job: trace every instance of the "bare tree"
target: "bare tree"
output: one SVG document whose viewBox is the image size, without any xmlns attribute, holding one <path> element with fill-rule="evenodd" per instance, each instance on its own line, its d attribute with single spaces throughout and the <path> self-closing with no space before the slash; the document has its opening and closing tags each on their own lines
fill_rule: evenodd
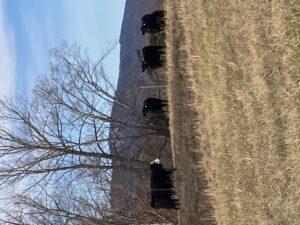
<svg viewBox="0 0 300 225">
<path fill-rule="evenodd" d="M 2 182 L 13 181 L 18 181 L 28 176 L 34 176 L 38 178 L 36 183 L 48 177 L 58 179 L 77 170 L 107 170 L 112 169 L 112 159 L 118 162 L 113 166 L 124 167 L 129 167 L 135 162 L 141 167 L 146 164 L 137 159 L 127 158 L 116 153 L 112 154 L 109 150 L 109 145 L 114 145 L 116 149 L 122 147 L 122 141 L 129 139 L 135 141 L 140 138 L 158 134 L 159 130 L 143 119 L 138 111 L 137 113 L 132 106 L 118 100 L 115 96 L 114 86 L 104 72 L 102 62 L 111 49 L 98 61 L 94 63 L 87 56 L 83 54 L 79 47 L 65 44 L 61 49 L 52 51 L 52 58 L 49 75 L 42 78 L 35 85 L 32 101 L 28 101 L 21 97 L 14 101 L 10 100 L 0 101 L 0 120 L 10 124 L 10 127 L 4 126 L 0 127 L 0 158 L 1 162 L 0 177 Z M 126 121 L 111 117 L 111 110 L 114 104 L 134 116 L 135 121 Z M 120 135 L 123 128 L 139 129 L 139 134 L 130 136 Z M 118 127 L 113 135 L 109 134 L 111 125 Z M 60 174 L 54 177 L 53 174 Z"/>
<path fill-rule="evenodd" d="M 115 87 L 103 70 L 103 61 L 113 47 L 103 54 L 102 58 L 95 63 L 76 45 L 70 46 L 65 43 L 61 48 L 52 50 L 49 74 L 39 79 L 36 83 L 31 100 L 20 97 L 14 100 L 0 100 L 0 119 L 3 123 L 0 127 L 0 185 L 17 183 L 23 181 L 25 189 L 15 197 L 11 208 L 1 211 L 6 216 L 0 219 L 1 223 L 19 225 L 50 224 L 109 224 L 120 224 L 121 219 L 126 224 L 132 224 L 135 218 L 127 212 L 122 213 L 111 208 L 110 202 L 111 198 L 111 186 L 112 169 L 127 169 L 144 173 L 148 166 L 146 162 L 139 159 L 139 155 L 129 157 L 121 153 L 125 143 L 131 145 L 154 135 L 164 135 L 161 128 L 143 118 L 133 105 L 120 100 L 116 94 Z M 111 112 L 113 107 L 118 107 L 132 118 L 128 120 L 112 116 Z M 125 129 L 133 129 L 139 132 L 126 135 Z"/>
<path fill-rule="evenodd" d="M 6 224 L 23 225 L 38 225 L 42 224 L 49 225 L 55 224 L 98 225 L 124 225 L 147 224 L 159 224 L 163 223 L 172 224 L 176 224 L 176 212 L 165 210 L 154 210 L 149 206 L 146 192 L 135 195 L 134 200 L 137 207 L 125 209 L 121 208 L 119 209 L 111 208 L 109 202 L 110 195 L 108 189 L 102 190 L 107 195 L 99 197 L 97 188 L 104 188 L 96 185 L 92 187 L 86 183 L 80 187 L 80 192 L 78 189 L 68 188 L 68 183 L 61 183 L 57 189 L 41 187 L 41 191 L 33 194 L 32 193 L 15 196 L 13 204 L 14 208 L 11 210 L 1 210 L 4 216 L 0 217 L 0 221 Z"/>
</svg>

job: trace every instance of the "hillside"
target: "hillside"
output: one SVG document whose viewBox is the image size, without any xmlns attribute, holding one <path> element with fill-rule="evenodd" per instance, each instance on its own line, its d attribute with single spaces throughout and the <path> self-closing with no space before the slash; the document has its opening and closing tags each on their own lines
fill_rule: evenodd
<svg viewBox="0 0 300 225">
<path fill-rule="evenodd" d="M 172 165 L 169 142 L 168 138 L 164 135 L 148 135 L 149 131 L 140 128 L 148 125 L 149 119 L 143 117 L 141 113 L 142 103 L 147 97 L 161 97 L 165 98 L 163 91 L 159 92 L 157 88 L 151 89 L 139 88 L 142 86 L 156 84 L 149 77 L 147 72 L 142 73 L 141 64 L 137 55 L 137 50 L 141 50 L 145 46 L 150 44 L 151 35 L 148 34 L 142 35 L 140 29 L 142 16 L 155 10 L 159 8 L 161 1 L 145 0 L 127 0 L 126 2 L 120 38 L 120 43 L 121 47 L 120 54 L 120 71 L 116 94 L 117 99 L 124 104 L 130 107 L 130 110 L 117 104 L 113 105 L 112 117 L 130 125 L 124 127 L 115 124 L 111 125 L 110 134 L 116 136 L 123 141 L 112 144 L 110 150 L 117 155 L 130 159 L 137 159 L 146 163 L 134 164 L 132 166 L 144 169 L 138 171 L 134 170 L 130 167 L 121 169 L 115 168 L 112 175 L 112 207 L 127 211 L 134 205 L 137 192 L 143 192 L 146 199 L 149 198 L 149 174 L 148 163 L 159 156 L 165 159 L 167 167 Z M 165 117 L 163 127 L 162 132 L 168 133 L 167 121 Z M 117 161 L 113 161 L 114 165 L 119 165 Z M 140 137 L 138 138 L 126 138 L 128 137 Z M 140 138 L 141 134 L 146 137 Z M 148 201 L 147 207 L 151 205 Z"/>
</svg>

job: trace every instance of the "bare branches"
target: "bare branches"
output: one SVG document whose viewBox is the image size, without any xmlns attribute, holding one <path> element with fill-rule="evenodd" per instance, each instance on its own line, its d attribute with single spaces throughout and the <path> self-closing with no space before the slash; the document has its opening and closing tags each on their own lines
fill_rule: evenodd
<svg viewBox="0 0 300 225">
<path fill-rule="evenodd" d="M 32 101 L 29 102 L 21 97 L 15 101 L 0 101 L 0 120 L 10 122 L 12 130 L 6 127 L 0 127 L 0 156 L 1 160 L 0 175 L 4 183 L 7 180 L 16 181 L 31 175 L 42 174 L 50 174 L 62 171 L 72 171 L 80 169 L 112 169 L 111 159 L 115 159 L 122 163 L 118 163 L 118 167 L 129 163 L 131 161 L 115 154 L 109 154 L 109 143 L 121 142 L 127 139 L 140 139 L 139 135 L 124 136 L 116 134 L 110 135 L 109 131 L 112 124 L 118 126 L 120 133 L 124 127 L 144 130 L 143 136 L 151 135 L 155 132 L 142 120 L 137 117 L 139 124 L 111 117 L 111 111 L 113 104 L 119 105 L 130 113 L 136 114 L 132 108 L 116 99 L 114 87 L 109 79 L 105 74 L 102 65 L 103 59 L 112 51 L 113 46 L 107 50 L 99 61 L 93 63 L 90 58 L 83 54 L 79 46 L 70 46 L 65 43 L 61 49 L 52 51 L 51 67 L 49 76 L 41 79 L 36 83 Z"/>
<path fill-rule="evenodd" d="M 31 102 L 21 97 L 14 100 L 0 100 L 0 121 L 6 125 L 0 126 L 0 185 L 7 184 L 16 184 L 22 181 L 23 192 L 16 197 L 12 207 L 2 212 L 6 219 L 0 219 L 2 223 L 20 225 L 49 224 L 113 224 L 111 217 L 112 213 L 110 206 L 110 185 L 113 169 L 129 170 L 143 173 L 148 164 L 135 156 L 128 157 L 123 153 L 124 148 L 139 144 L 140 140 L 154 135 L 158 135 L 161 130 L 144 120 L 140 113 L 135 111 L 135 107 L 119 100 L 115 94 L 115 87 L 103 69 L 103 61 L 115 46 L 113 44 L 97 62 L 93 62 L 87 55 L 82 53 L 80 47 L 64 44 L 61 49 L 56 49 L 52 51 L 49 75 L 42 78 L 36 83 Z M 113 117 L 111 112 L 113 107 L 120 107 L 126 115 L 131 115 L 131 119 L 117 118 Z M 128 134 L 125 131 L 130 129 L 136 131 Z"/>
</svg>

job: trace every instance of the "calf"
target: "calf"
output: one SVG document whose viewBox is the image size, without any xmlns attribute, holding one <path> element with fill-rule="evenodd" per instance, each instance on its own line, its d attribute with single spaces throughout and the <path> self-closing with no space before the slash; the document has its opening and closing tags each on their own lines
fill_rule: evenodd
<svg viewBox="0 0 300 225">
<path fill-rule="evenodd" d="M 151 98 L 147 98 L 143 103 L 143 109 L 142 107 L 143 116 L 145 117 L 148 112 L 157 113 L 162 113 L 166 111 L 162 109 L 164 108 L 162 107 L 166 107 L 168 105 L 168 101 L 167 100 L 163 100 L 158 98 L 154 98 L 150 97 Z"/>
<path fill-rule="evenodd" d="M 178 200 L 172 197 L 176 194 L 173 190 L 173 184 L 171 179 L 170 176 L 173 172 L 176 169 L 168 170 L 164 169 L 161 164 L 159 159 L 156 159 L 150 163 L 151 175 L 151 207 L 157 209 L 161 208 L 172 209 L 178 209 L 179 204 Z"/>
</svg>

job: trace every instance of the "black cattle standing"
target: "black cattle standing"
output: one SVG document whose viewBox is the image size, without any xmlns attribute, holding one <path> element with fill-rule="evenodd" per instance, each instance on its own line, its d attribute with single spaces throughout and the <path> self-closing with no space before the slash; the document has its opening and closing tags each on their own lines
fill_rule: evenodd
<svg viewBox="0 0 300 225">
<path fill-rule="evenodd" d="M 151 14 L 147 14 L 145 15 L 141 18 L 142 24 L 141 28 L 142 34 L 143 36 L 146 32 L 152 34 L 157 33 L 161 31 L 165 25 L 163 18 L 165 14 L 165 11 L 164 11 L 159 10 L 155 11 Z"/>
<path fill-rule="evenodd" d="M 161 208 L 172 209 L 178 209 L 179 204 L 178 200 L 173 198 L 174 194 L 176 193 L 172 190 L 173 186 L 170 176 L 173 172 L 176 169 L 169 170 L 165 170 L 162 166 L 159 159 L 156 159 L 150 163 L 151 175 L 151 207 L 157 209 Z"/>
<path fill-rule="evenodd" d="M 154 98 L 150 97 L 151 98 L 147 98 L 143 103 L 143 109 L 142 107 L 143 116 L 147 116 L 145 115 L 149 112 L 156 113 L 162 113 L 166 111 L 162 108 L 165 107 L 168 105 L 168 101 L 167 100 L 163 100 L 158 98 Z"/>
<path fill-rule="evenodd" d="M 163 66 L 164 61 L 160 59 L 161 54 L 162 54 L 166 53 L 162 50 L 166 47 L 162 46 L 147 46 L 142 49 L 144 61 L 142 63 L 142 71 L 143 73 L 146 69 L 150 68 L 154 69 Z"/>
</svg>

